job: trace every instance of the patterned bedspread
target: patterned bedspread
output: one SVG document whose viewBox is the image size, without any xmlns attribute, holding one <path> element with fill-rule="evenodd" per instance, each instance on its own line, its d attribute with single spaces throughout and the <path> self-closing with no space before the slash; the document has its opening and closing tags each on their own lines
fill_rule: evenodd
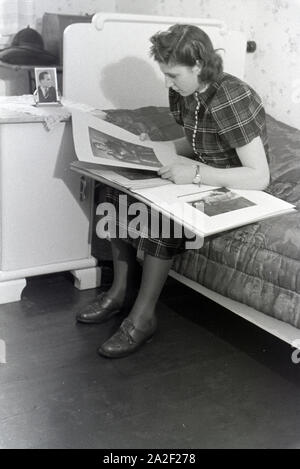
<svg viewBox="0 0 300 469">
<path fill-rule="evenodd" d="M 221 294 L 250 306 L 262 312 L 300 328 L 300 213 L 297 211 L 292 213 L 275 217 L 218 235 L 206 240 L 201 249 L 186 251 L 175 259 L 174 268 L 177 272 Z M 300 210 L 300 131 L 292 128 L 267 116 L 270 152 L 271 183 L 267 191 L 274 195 L 296 205 Z M 118 110 L 106 111 L 108 120 L 134 133 L 147 132 L 152 140 L 165 140 L 181 137 L 182 130 L 172 119 L 167 108 L 148 107 L 135 110 Z"/>
</svg>

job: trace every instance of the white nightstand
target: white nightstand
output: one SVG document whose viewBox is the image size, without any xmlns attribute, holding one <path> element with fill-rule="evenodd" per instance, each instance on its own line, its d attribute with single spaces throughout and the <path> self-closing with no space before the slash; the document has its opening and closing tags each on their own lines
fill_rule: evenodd
<svg viewBox="0 0 300 469">
<path fill-rule="evenodd" d="M 0 261 L 0 304 L 20 300 L 22 291 L 26 285 L 26 277 L 62 271 L 71 271 L 75 278 L 75 286 L 80 289 L 94 288 L 100 285 L 100 270 L 97 266 L 97 260 L 91 256 L 91 235 L 90 230 L 93 208 L 93 186 L 91 180 L 82 181 L 79 175 L 69 169 L 70 163 L 76 159 L 73 143 L 70 117 L 59 123 L 50 131 L 46 131 L 40 109 L 35 116 L 30 104 L 30 113 L 26 113 L 26 106 L 22 107 L 20 97 L 16 97 L 16 107 L 11 96 L 0 100 L 0 184 L 1 192 L 0 209 L 1 225 L 0 240 L 1 244 Z M 32 97 L 27 98 L 31 104 Z"/>
</svg>

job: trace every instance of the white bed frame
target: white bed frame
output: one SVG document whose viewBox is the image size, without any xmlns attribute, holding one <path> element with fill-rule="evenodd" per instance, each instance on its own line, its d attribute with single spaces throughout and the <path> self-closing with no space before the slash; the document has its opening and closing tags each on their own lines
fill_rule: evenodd
<svg viewBox="0 0 300 469">
<path fill-rule="evenodd" d="M 90 24 L 75 24 L 68 27 L 64 34 L 64 72 L 63 77 L 64 97 L 70 100 L 87 104 L 102 109 L 124 108 L 132 109 L 144 106 L 167 106 L 167 92 L 158 66 L 149 56 L 150 36 L 159 30 L 164 30 L 174 23 L 189 23 L 197 25 L 207 32 L 211 38 L 215 48 L 222 48 L 225 71 L 243 79 L 246 56 L 246 37 L 240 32 L 228 30 L 222 21 L 210 19 L 168 17 L 97 13 Z M 221 305 L 297 348 L 300 348 L 300 330 L 294 327 L 208 289 L 172 270 L 171 276 Z"/>
</svg>

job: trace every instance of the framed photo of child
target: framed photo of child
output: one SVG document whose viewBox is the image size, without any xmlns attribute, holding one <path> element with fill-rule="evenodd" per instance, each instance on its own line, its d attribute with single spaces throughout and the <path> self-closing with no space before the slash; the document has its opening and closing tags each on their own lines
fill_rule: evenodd
<svg viewBox="0 0 300 469">
<path fill-rule="evenodd" d="M 34 93 L 34 97 L 37 105 L 60 105 L 59 95 L 57 81 L 57 71 L 55 67 L 47 68 L 35 68 L 35 73 L 36 89 Z"/>
</svg>

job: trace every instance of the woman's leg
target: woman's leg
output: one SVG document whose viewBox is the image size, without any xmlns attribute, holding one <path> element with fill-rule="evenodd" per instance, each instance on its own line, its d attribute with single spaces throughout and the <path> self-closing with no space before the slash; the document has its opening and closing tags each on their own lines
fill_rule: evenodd
<svg viewBox="0 0 300 469">
<path fill-rule="evenodd" d="M 98 349 L 98 353 L 102 356 L 110 358 L 117 358 L 124 357 L 134 352 L 146 342 L 149 340 L 156 330 L 157 322 L 155 314 L 155 307 L 158 299 L 167 277 L 172 264 L 173 259 L 163 259 L 147 254 L 144 258 L 142 279 L 138 295 L 129 316 L 123 321 L 117 332 Z"/>
<path fill-rule="evenodd" d="M 100 324 L 108 320 L 120 312 L 130 311 L 135 299 L 137 293 L 137 289 L 140 281 L 140 267 L 136 259 L 136 250 L 126 241 L 114 238 L 111 242 L 113 262 L 114 272 L 114 279 L 110 288 L 107 292 L 103 292 L 97 296 L 96 300 L 89 304 L 76 315 L 76 320 L 81 323 L 96 324 Z"/>
<path fill-rule="evenodd" d="M 126 298 L 133 295 L 133 291 L 137 289 L 140 281 L 140 276 L 141 268 L 136 258 L 136 249 L 126 241 L 117 238 L 111 240 L 111 244 L 113 261 L 113 267 L 114 275 L 113 282 L 107 293 L 112 298 L 121 306 L 124 302 Z"/>
<path fill-rule="evenodd" d="M 155 315 L 155 308 L 161 292 L 164 285 L 173 262 L 173 258 L 169 259 L 164 259 L 153 256 L 149 254 L 146 254 L 143 264 L 143 270 L 140 288 L 134 305 L 128 317 L 138 329 L 143 329 L 143 326 L 152 321 Z"/>
</svg>

